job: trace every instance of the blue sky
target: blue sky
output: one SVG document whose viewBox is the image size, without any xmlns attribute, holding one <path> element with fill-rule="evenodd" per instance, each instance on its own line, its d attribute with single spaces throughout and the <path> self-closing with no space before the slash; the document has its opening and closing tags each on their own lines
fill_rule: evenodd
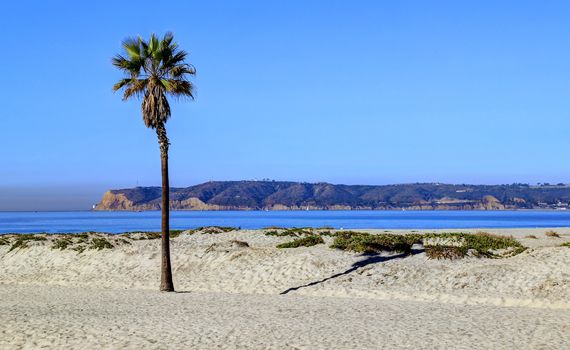
<svg viewBox="0 0 570 350">
<path fill-rule="evenodd" d="M 161 8 L 156 1 L 75 3 L 19 1 L 0 5 L 4 18 L 0 24 L 3 52 L 0 56 L 2 135 L 0 139 L 0 209 L 80 209 L 98 201 L 104 189 L 160 184 L 159 150 L 154 132 L 143 126 L 138 101 L 124 102 L 110 88 L 121 76 L 109 61 L 120 49 L 121 40 L 130 35 L 172 32 L 196 68 L 197 101 L 190 103 L 172 103 L 173 115 L 167 126 L 171 140 L 171 185 L 186 186 L 210 180 L 271 179 L 358 184 L 377 184 L 434 181 L 456 183 L 569 182 L 570 100 L 570 2 L 561 1 L 173 1 Z"/>
</svg>

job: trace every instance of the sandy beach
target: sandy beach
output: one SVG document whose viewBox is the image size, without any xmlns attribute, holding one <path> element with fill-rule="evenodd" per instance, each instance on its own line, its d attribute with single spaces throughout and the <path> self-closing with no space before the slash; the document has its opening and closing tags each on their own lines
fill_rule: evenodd
<svg viewBox="0 0 570 350">
<path fill-rule="evenodd" d="M 159 240 L 111 236 L 112 249 L 76 251 L 71 249 L 53 249 L 54 238 L 30 242 L 27 248 L 10 250 L 10 244 L 0 245 L 0 325 L 0 348 L 126 348 L 321 349 L 432 348 L 481 349 L 563 349 L 570 341 L 570 249 L 559 245 L 570 241 L 570 228 L 554 228 L 560 237 L 546 237 L 544 229 L 485 230 L 491 233 L 513 236 L 529 249 L 514 257 L 499 259 L 469 257 L 455 260 L 431 260 L 419 249 L 411 255 L 393 254 L 372 255 L 331 249 L 332 237 L 324 237 L 326 244 L 290 249 L 276 249 L 276 244 L 291 241 L 291 237 L 268 236 L 258 230 L 242 230 L 215 234 L 183 233 L 171 241 L 175 285 L 179 293 L 166 294 L 156 291 L 159 281 Z M 385 230 L 363 230 L 379 234 Z M 389 233 L 407 233 L 411 231 L 397 230 Z M 459 230 L 463 232 L 475 232 L 480 230 Z"/>
</svg>

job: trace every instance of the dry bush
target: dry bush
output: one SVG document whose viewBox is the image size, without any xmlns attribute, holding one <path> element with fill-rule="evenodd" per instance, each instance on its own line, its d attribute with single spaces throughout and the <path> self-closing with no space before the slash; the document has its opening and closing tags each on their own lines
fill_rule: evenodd
<svg viewBox="0 0 570 350">
<path fill-rule="evenodd" d="M 434 245 L 436 246 L 426 246 L 425 249 L 426 255 L 431 259 L 447 259 L 451 260 L 461 258 L 466 255 L 467 251 L 464 247 L 452 246 Z"/>
</svg>

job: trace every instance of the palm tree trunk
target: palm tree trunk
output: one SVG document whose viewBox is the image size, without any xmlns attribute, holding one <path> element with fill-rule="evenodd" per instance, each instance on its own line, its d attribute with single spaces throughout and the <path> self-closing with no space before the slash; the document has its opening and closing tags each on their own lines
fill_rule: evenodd
<svg viewBox="0 0 570 350">
<path fill-rule="evenodd" d="M 161 152 L 162 191 L 162 204 L 161 208 L 162 214 L 162 220 L 161 227 L 162 231 L 161 248 L 161 278 L 160 291 L 174 292 L 174 287 L 172 277 L 170 253 L 169 226 L 169 187 L 168 164 L 168 152 L 169 142 L 164 124 L 162 122 L 156 129 Z"/>
</svg>

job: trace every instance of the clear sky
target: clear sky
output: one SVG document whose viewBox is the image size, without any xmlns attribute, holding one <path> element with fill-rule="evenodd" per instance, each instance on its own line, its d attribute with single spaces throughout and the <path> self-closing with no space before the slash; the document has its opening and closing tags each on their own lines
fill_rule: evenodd
<svg viewBox="0 0 570 350">
<path fill-rule="evenodd" d="M 6 1 L 1 3 L 0 108 L 2 128 L 0 139 L 0 210 L 88 209 L 106 189 L 160 184 L 160 156 L 155 133 L 143 126 L 138 101 L 124 102 L 110 88 L 121 76 L 110 62 L 125 36 L 171 31 L 196 68 L 197 101 L 190 103 L 172 103 L 173 115 L 167 126 L 171 141 L 171 185 L 186 186 L 210 180 L 272 179 L 357 184 L 436 182 L 484 184 L 522 182 L 570 182 L 570 1 L 297 1 L 208 1 L 132 2 Z"/>
</svg>

